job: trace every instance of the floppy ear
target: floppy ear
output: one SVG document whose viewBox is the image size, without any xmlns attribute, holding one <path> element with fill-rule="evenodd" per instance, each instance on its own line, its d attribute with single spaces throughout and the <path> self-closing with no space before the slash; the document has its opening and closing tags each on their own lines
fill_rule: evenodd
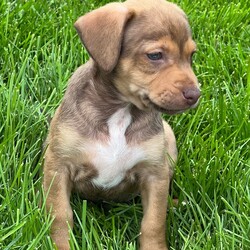
<svg viewBox="0 0 250 250">
<path fill-rule="evenodd" d="M 117 63 L 120 54 L 121 46 L 123 35 L 124 28 L 127 22 L 132 15 L 132 12 L 128 10 L 125 6 L 120 3 L 112 3 L 104 6 L 85 15 L 80 17 L 75 23 L 74 25 L 82 42 L 90 55 L 99 66 L 104 70 L 108 72 L 112 71 Z"/>
</svg>

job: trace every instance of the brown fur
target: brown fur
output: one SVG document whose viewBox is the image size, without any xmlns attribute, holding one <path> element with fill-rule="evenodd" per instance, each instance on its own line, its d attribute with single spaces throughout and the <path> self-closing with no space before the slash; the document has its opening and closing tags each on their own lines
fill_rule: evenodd
<svg viewBox="0 0 250 250">
<path fill-rule="evenodd" d="M 77 20 L 75 26 L 82 41 L 92 58 L 86 64 L 79 67 L 71 78 L 63 100 L 51 123 L 50 130 L 46 143 L 46 148 L 44 168 L 44 189 L 48 195 L 46 203 L 47 210 L 55 217 L 51 230 L 51 236 L 59 250 L 69 250 L 68 237 L 68 225 L 73 228 L 73 217 L 70 205 L 70 196 L 73 191 L 81 193 L 85 199 L 94 200 L 111 200 L 124 201 L 141 193 L 144 214 L 141 226 L 140 250 L 166 250 L 165 222 L 166 218 L 167 198 L 169 191 L 169 184 L 173 174 L 172 168 L 177 157 L 175 137 L 169 125 L 161 119 L 161 112 L 172 114 L 178 113 L 195 106 L 200 95 L 197 80 L 191 68 L 191 56 L 196 47 L 191 37 L 191 32 L 184 12 L 175 5 L 161 0 L 129 0 L 123 3 L 113 3 L 91 12 Z M 93 179 L 98 177 L 100 173 L 92 160 L 98 157 L 97 152 L 86 150 L 94 143 L 100 143 L 108 145 L 112 133 L 109 129 L 108 123 L 111 116 L 127 106 L 132 120 L 126 130 L 125 135 L 127 147 L 140 148 L 147 156 L 128 170 L 121 181 L 115 186 L 104 189 L 93 184 Z M 153 61 L 148 58 L 147 54 L 162 52 L 162 59 Z"/>
</svg>

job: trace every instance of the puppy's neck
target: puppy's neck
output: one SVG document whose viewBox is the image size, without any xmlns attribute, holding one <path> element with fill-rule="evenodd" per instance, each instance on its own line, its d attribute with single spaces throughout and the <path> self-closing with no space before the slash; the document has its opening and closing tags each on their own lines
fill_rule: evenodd
<svg viewBox="0 0 250 250">
<path fill-rule="evenodd" d="M 99 70 L 92 61 L 80 67 L 71 78 L 70 83 L 64 97 L 64 99 L 60 107 L 61 114 L 60 117 L 60 122 L 69 124 L 74 127 L 82 134 L 90 138 L 96 137 L 98 138 L 109 135 L 108 122 L 112 115 L 118 111 L 127 107 L 131 117 L 131 122 L 126 132 L 128 140 L 133 138 L 136 139 L 133 132 L 137 131 L 137 137 L 145 138 L 145 134 L 149 134 L 150 136 L 160 130 L 162 126 L 159 112 L 148 112 L 139 110 L 136 106 L 131 103 L 125 101 L 116 88 L 114 82 L 112 82 L 112 74 L 107 74 Z M 146 132 L 144 131 L 146 127 Z"/>
<path fill-rule="evenodd" d="M 94 65 L 93 67 L 96 67 L 91 84 L 93 88 L 94 89 L 91 89 L 93 95 L 95 96 L 97 105 L 96 107 L 97 109 L 101 109 L 101 112 L 105 112 L 105 110 L 111 115 L 117 111 L 119 109 L 129 105 L 130 103 L 126 102 L 115 86 L 113 77 L 112 73 L 108 73 L 104 72 Z"/>
<path fill-rule="evenodd" d="M 67 90 L 65 94 L 64 99 L 60 107 L 61 111 L 61 117 L 60 115 L 61 122 L 67 122 L 79 128 L 83 134 L 90 136 L 97 131 L 101 133 L 107 133 L 107 121 L 116 111 L 130 105 L 126 102 L 122 100 L 121 96 L 112 82 L 111 74 L 103 72 L 98 68 L 92 60 L 91 60 L 79 68 L 72 76 Z"/>
</svg>

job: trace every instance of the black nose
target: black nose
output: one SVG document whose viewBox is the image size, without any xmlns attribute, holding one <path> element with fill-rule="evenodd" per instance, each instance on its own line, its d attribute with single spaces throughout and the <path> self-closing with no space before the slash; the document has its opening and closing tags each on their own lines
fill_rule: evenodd
<svg viewBox="0 0 250 250">
<path fill-rule="evenodd" d="M 189 105 L 191 105 L 195 104 L 198 100 L 201 94 L 200 90 L 197 88 L 188 88 L 183 91 L 183 95 Z"/>
</svg>

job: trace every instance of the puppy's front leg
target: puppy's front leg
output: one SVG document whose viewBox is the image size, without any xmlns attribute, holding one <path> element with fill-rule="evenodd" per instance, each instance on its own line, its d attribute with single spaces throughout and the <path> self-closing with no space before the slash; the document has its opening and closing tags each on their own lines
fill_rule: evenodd
<svg viewBox="0 0 250 250">
<path fill-rule="evenodd" d="M 47 195 L 46 206 L 46 210 L 51 213 L 54 219 L 52 223 L 51 230 L 51 237 L 56 245 L 58 250 L 70 250 L 69 241 L 69 232 L 68 223 L 73 228 L 73 213 L 70 204 L 70 195 L 72 186 L 69 179 L 68 172 L 69 171 L 57 171 L 53 170 L 56 169 L 52 162 L 48 163 L 45 159 L 44 172 L 44 184 L 45 194 Z M 62 170 L 62 165 L 60 169 Z"/>
<path fill-rule="evenodd" d="M 154 176 L 155 177 L 149 176 L 144 181 L 141 188 L 141 192 L 143 208 L 144 213 L 141 226 L 140 245 L 140 250 L 167 250 L 166 241 L 165 230 L 165 226 L 167 206 L 167 198 L 169 191 L 169 184 L 170 182 L 168 173 L 164 173 L 162 176 L 158 177 Z"/>
</svg>

